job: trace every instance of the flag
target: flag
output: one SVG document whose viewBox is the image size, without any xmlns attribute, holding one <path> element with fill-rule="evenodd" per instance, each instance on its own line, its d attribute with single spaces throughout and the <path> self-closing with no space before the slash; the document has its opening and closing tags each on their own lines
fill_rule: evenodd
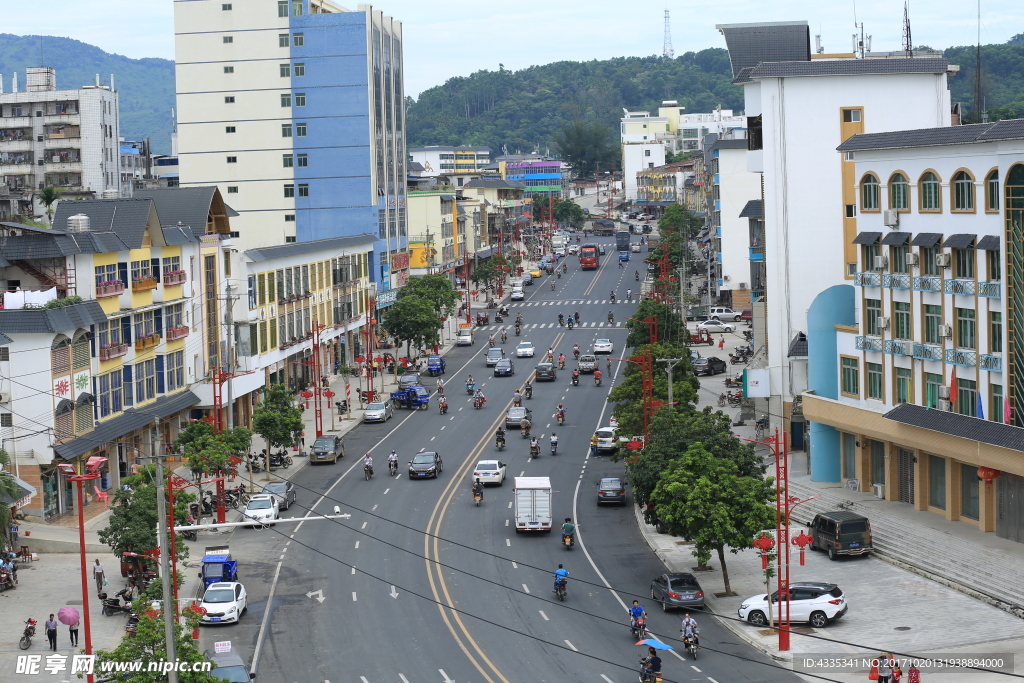
<svg viewBox="0 0 1024 683">
<path fill-rule="evenodd" d="M 1012 411 L 1008 396 L 1004 396 L 1003 409 L 1003 420 L 1004 424 L 1011 424 L 1011 413 Z"/>
<path fill-rule="evenodd" d="M 956 406 L 958 397 L 958 387 L 955 366 L 951 370 L 951 376 L 949 390 L 949 399 L 953 410 L 956 410 Z"/>
<path fill-rule="evenodd" d="M 977 417 L 981 419 L 985 419 L 982 396 L 979 392 L 976 396 L 976 409 Z"/>
</svg>

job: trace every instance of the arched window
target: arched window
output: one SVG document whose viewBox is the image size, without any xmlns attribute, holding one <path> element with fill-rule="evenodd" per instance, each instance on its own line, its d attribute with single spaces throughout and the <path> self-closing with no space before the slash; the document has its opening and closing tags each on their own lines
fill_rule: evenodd
<svg viewBox="0 0 1024 683">
<path fill-rule="evenodd" d="M 975 207 L 974 202 L 974 179 L 967 171 L 960 171 L 953 176 L 953 209 L 956 211 L 973 211 Z"/>
<path fill-rule="evenodd" d="M 923 211 L 937 211 L 941 210 L 940 189 L 939 179 L 934 173 L 929 171 L 922 175 L 919 188 L 920 198 L 920 209 Z"/>
<path fill-rule="evenodd" d="M 51 367 L 52 373 L 54 376 L 68 374 L 71 370 L 71 356 L 70 351 L 71 339 L 62 334 L 57 334 L 51 344 Z M 60 398 L 66 398 L 65 395 Z"/>
<path fill-rule="evenodd" d="M 999 212 L 999 175 L 998 168 L 990 172 L 986 178 L 985 186 L 986 208 L 987 212 Z"/>
<path fill-rule="evenodd" d="M 877 177 L 871 174 L 868 174 L 863 177 L 861 184 L 861 207 L 862 211 L 877 211 L 879 208 L 879 183 Z"/>
<path fill-rule="evenodd" d="M 896 173 L 890 178 L 889 185 L 889 189 L 890 209 L 905 210 L 909 210 L 909 185 L 905 176 L 900 173 Z"/>
</svg>

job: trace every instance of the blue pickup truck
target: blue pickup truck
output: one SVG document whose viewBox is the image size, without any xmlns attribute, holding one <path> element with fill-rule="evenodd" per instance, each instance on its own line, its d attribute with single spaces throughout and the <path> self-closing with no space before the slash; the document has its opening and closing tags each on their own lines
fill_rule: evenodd
<svg viewBox="0 0 1024 683">
<path fill-rule="evenodd" d="M 444 374 L 446 369 L 446 362 L 444 358 L 440 356 L 429 356 L 427 360 L 427 370 L 430 376 L 435 376 Z"/>
</svg>

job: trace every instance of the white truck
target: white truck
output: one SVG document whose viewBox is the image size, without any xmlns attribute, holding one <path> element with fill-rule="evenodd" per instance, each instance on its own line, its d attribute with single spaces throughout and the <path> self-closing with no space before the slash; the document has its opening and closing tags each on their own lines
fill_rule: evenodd
<svg viewBox="0 0 1024 683">
<path fill-rule="evenodd" d="M 473 345 L 474 343 L 474 333 L 472 324 L 468 323 L 460 323 L 456 338 L 456 346 Z"/>
<path fill-rule="evenodd" d="M 549 477 L 514 477 L 514 490 L 516 533 L 531 532 L 543 532 L 550 533 L 552 529 L 552 489 Z"/>
</svg>

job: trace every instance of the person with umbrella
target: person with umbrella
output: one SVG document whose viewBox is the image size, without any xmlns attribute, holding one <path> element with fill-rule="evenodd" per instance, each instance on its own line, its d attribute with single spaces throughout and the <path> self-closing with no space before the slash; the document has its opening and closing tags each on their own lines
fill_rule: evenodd
<svg viewBox="0 0 1024 683">
<path fill-rule="evenodd" d="M 644 680 L 653 683 L 660 678 L 659 674 L 661 673 L 662 661 L 654 647 L 649 647 L 648 650 L 649 653 L 647 657 L 641 657 L 641 661 L 643 666 L 643 676 Z"/>
<path fill-rule="evenodd" d="M 58 610 L 57 619 L 62 623 L 68 625 L 70 638 L 72 647 L 77 647 L 79 640 L 78 636 L 80 617 L 78 610 L 73 607 L 63 607 Z"/>
</svg>

